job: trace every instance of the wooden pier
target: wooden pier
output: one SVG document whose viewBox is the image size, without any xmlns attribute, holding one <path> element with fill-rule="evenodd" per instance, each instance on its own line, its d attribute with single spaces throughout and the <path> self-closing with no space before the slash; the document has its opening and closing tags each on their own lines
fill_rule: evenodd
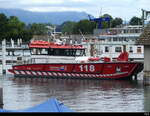
<svg viewBox="0 0 150 116">
<path fill-rule="evenodd" d="M 30 51 L 27 44 L 23 44 L 18 46 L 19 45 L 15 44 L 11 45 L 10 43 L 6 43 L 6 40 L 3 40 L 1 45 L 0 48 L 0 74 L 6 74 L 7 72 L 8 65 L 13 65 L 17 63 L 18 59 L 21 59 L 19 58 L 27 60 L 28 58 L 29 56 L 30 58 Z"/>
</svg>

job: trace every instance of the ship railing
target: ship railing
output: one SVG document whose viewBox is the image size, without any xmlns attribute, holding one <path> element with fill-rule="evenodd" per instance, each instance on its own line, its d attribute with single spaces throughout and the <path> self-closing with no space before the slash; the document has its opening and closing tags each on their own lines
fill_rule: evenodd
<svg viewBox="0 0 150 116">
<path fill-rule="evenodd" d="M 23 63 L 26 64 L 30 64 L 43 63 L 76 63 L 75 58 L 70 59 L 60 58 L 62 59 L 50 58 L 45 58 L 41 57 L 43 58 L 31 58 L 27 60 L 24 60 Z"/>
</svg>

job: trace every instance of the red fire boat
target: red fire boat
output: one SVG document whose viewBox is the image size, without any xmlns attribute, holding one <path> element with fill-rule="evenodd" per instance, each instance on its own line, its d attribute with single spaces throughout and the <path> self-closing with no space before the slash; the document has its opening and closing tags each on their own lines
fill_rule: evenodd
<svg viewBox="0 0 150 116">
<path fill-rule="evenodd" d="M 85 53 L 85 49 L 83 46 L 79 45 L 59 45 L 55 43 L 40 41 L 34 41 L 29 44 L 30 51 L 31 49 L 32 56 L 34 56 L 34 62 L 25 64 L 11 66 L 13 68 L 8 70 L 17 77 L 31 77 L 36 78 L 34 77 L 49 78 L 59 78 L 72 79 L 70 78 L 77 79 L 131 79 L 133 75 L 136 75 L 143 70 L 143 63 L 140 62 L 128 61 L 128 53 L 126 52 L 121 53 L 119 57 L 115 61 L 111 61 L 110 58 L 94 58 L 88 57 L 86 60 Z M 48 58 L 47 62 L 43 63 L 39 62 L 35 62 L 35 58 L 38 57 L 38 59 L 41 55 L 44 56 L 41 60 L 44 61 L 44 58 L 49 57 Z M 62 61 L 63 62 L 59 62 L 56 58 L 60 57 L 59 61 L 62 60 L 66 59 L 67 63 Z M 78 63 L 76 59 L 76 58 L 81 59 Z M 54 59 L 57 62 L 53 62 Z M 72 61 L 70 60 L 72 57 Z M 83 58 L 85 61 L 83 62 Z"/>
</svg>

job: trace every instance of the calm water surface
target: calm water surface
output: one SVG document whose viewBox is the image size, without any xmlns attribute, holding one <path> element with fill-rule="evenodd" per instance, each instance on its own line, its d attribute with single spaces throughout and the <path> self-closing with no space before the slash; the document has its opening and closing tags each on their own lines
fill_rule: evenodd
<svg viewBox="0 0 150 116">
<path fill-rule="evenodd" d="M 142 79 L 138 79 L 137 81 L 133 80 L 132 81 L 102 80 L 77 80 L 69 79 L 71 80 L 59 79 L 36 79 L 14 78 L 10 75 L 5 76 L 7 77 L 3 77 L 4 105 L 4 109 L 21 109 L 28 108 L 43 102 L 48 99 L 53 97 L 58 99 L 58 100 L 62 102 L 71 109 L 78 112 L 143 112 L 147 111 L 150 112 L 150 87 L 148 86 L 143 86 L 143 82 Z"/>
</svg>

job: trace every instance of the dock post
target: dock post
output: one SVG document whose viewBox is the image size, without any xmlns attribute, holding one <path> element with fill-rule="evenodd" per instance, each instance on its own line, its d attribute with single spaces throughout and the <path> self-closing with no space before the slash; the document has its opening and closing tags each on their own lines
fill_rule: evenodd
<svg viewBox="0 0 150 116">
<path fill-rule="evenodd" d="M 150 46 L 146 45 L 144 45 L 144 74 L 143 81 L 144 85 L 150 85 L 150 63 L 149 58 L 150 60 L 150 54 L 149 56 L 150 52 Z"/>
<path fill-rule="evenodd" d="M 135 80 L 137 80 L 137 74 L 133 75 L 135 76 Z"/>
<path fill-rule="evenodd" d="M 0 88 L 0 107 L 2 110 L 3 106 L 3 88 Z"/>
<path fill-rule="evenodd" d="M 11 47 L 14 48 L 14 41 L 11 37 Z"/>
<path fill-rule="evenodd" d="M 2 42 L 2 74 L 6 74 L 6 40 L 5 38 Z"/>
<path fill-rule="evenodd" d="M 150 71 L 144 71 L 143 83 L 145 86 L 150 85 Z"/>
<path fill-rule="evenodd" d="M 3 84 L 2 86 L 3 83 L 3 79 L 1 75 L 0 77 L 0 108 L 3 108 Z"/>
</svg>

